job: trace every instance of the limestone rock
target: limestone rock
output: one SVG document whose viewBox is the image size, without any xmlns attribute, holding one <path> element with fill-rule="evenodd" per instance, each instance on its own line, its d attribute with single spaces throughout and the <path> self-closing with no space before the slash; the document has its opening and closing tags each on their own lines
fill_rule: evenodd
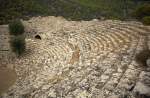
<svg viewBox="0 0 150 98">
<path fill-rule="evenodd" d="M 147 62 L 147 66 L 150 67 L 150 59 L 148 59 Z"/>
<path fill-rule="evenodd" d="M 138 82 L 135 87 L 134 90 L 134 92 L 138 93 L 139 95 L 143 95 L 150 96 L 150 87 L 140 82 Z"/>
</svg>

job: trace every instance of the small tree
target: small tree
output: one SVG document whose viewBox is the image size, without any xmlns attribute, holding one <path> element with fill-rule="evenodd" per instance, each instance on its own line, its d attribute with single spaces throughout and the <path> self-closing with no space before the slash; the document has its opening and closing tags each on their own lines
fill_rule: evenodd
<svg viewBox="0 0 150 98">
<path fill-rule="evenodd" d="M 13 20 L 15 21 L 11 21 L 13 22 L 9 24 L 9 31 L 10 35 L 16 35 L 14 36 L 21 35 L 24 33 L 24 27 L 21 21 L 19 20 Z"/>
<path fill-rule="evenodd" d="M 17 36 L 13 38 L 10 40 L 10 45 L 12 49 L 13 53 L 14 52 L 19 56 L 21 56 L 25 51 L 26 46 L 25 43 L 25 37 L 19 36 Z"/>
<path fill-rule="evenodd" d="M 14 52 L 19 56 L 21 56 L 25 51 L 26 46 L 25 45 L 25 40 L 24 31 L 24 27 L 21 21 L 20 20 L 17 20 L 13 21 L 13 22 L 9 24 L 9 33 L 11 37 L 10 38 L 10 45 L 13 52 Z"/>
</svg>

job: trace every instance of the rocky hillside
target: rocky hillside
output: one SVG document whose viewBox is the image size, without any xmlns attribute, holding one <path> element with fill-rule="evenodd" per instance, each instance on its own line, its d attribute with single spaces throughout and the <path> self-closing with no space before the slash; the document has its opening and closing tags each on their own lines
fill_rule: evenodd
<svg viewBox="0 0 150 98">
<path fill-rule="evenodd" d="M 27 46 L 26 54 L 19 59 L 11 56 L 5 58 L 10 60 L 6 60 L 5 64 L 12 65 L 16 72 L 18 77 L 16 83 L 10 88 L 8 92 L 2 95 L 1 98 L 138 98 L 137 95 L 141 98 L 148 98 L 150 89 L 150 67 L 144 67 L 139 64 L 135 61 L 135 55 L 144 49 L 149 48 L 149 37 L 150 27 L 143 26 L 141 23 L 133 21 L 127 21 L 109 20 L 101 21 L 95 19 L 91 21 L 68 21 L 61 17 L 54 17 L 50 16 L 48 17 L 39 17 L 33 18 L 28 21 L 23 21 L 26 28 L 27 36 L 26 42 Z M 42 39 L 36 39 L 35 36 L 39 35 Z M 4 58 L 2 58 L 0 60 L 4 62 Z M 7 26 L 4 27 L 7 29 Z M 4 33 L 8 33 L 7 31 Z"/>
</svg>

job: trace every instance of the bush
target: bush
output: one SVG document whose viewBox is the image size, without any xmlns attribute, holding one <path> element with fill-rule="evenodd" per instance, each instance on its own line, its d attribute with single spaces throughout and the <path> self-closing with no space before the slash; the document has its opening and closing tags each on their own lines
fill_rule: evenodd
<svg viewBox="0 0 150 98">
<path fill-rule="evenodd" d="M 150 4 L 145 4 L 140 6 L 134 11 L 133 15 L 134 17 L 140 20 L 144 18 L 146 16 L 150 16 Z"/>
<path fill-rule="evenodd" d="M 147 49 L 140 52 L 141 53 L 136 54 L 136 58 L 135 58 L 138 63 L 144 66 L 147 66 L 147 63 L 146 62 L 150 56 L 150 50 Z"/>
<path fill-rule="evenodd" d="M 12 38 L 10 42 L 10 46 L 11 46 L 13 52 L 14 52 L 19 56 L 21 56 L 25 51 L 26 46 L 25 45 L 25 37 L 19 36 Z"/>
<path fill-rule="evenodd" d="M 142 19 L 143 24 L 148 25 L 150 25 L 150 16 L 147 16 Z"/>
<path fill-rule="evenodd" d="M 9 31 L 10 35 L 20 35 L 24 33 L 24 27 L 21 21 L 20 20 L 17 20 L 13 21 L 13 22 L 9 24 Z"/>
</svg>

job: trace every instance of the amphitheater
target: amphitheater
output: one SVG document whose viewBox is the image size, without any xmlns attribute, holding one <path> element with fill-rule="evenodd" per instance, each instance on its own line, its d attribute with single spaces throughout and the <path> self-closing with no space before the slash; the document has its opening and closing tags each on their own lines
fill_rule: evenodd
<svg viewBox="0 0 150 98">
<path fill-rule="evenodd" d="M 17 79 L 13 86 L 10 87 L 8 91 L 0 96 L 0 98 L 150 98 L 150 77 L 150 66 L 144 67 L 139 64 L 135 61 L 135 55 L 141 51 L 150 47 L 149 41 L 150 37 L 150 27 L 142 25 L 142 23 L 134 21 L 105 20 L 100 20 L 94 19 L 90 21 L 69 21 L 61 17 L 46 16 L 48 17 L 34 17 L 27 21 L 22 21 L 25 26 L 26 34 L 26 53 L 21 58 L 17 58 L 10 50 L 8 42 L 9 40 L 8 29 L 7 31 L 8 26 L 6 25 L 0 26 L 0 32 L 2 36 L 1 42 L 4 45 L 1 45 L 0 58 L 0 62 L 1 66 L 5 67 L 9 67 L 17 72 Z M 42 38 L 40 39 L 35 39 L 36 34 Z M 137 97 L 138 93 L 141 97 Z"/>
</svg>

